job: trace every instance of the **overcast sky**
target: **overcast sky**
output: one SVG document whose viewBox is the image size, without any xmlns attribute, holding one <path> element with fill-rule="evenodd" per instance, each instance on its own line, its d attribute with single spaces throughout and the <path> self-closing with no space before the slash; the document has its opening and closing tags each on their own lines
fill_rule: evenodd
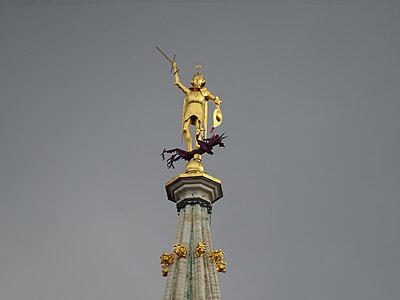
<svg viewBox="0 0 400 300">
<path fill-rule="evenodd" d="M 176 53 L 182 81 L 188 85 L 196 62 L 203 63 L 208 88 L 222 99 L 224 122 L 218 132 L 227 132 L 226 149 L 216 149 L 214 157 L 204 157 L 205 171 L 223 181 L 224 196 L 213 207 L 212 230 L 214 247 L 225 251 L 228 271 L 219 277 L 223 299 L 313 300 L 398 300 L 400 296 L 400 134 L 400 2 L 392 0 L 338 1 L 321 0 L 277 1 L 120 1 L 100 0 L 42 1 L 1 0 L 0 8 L 0 300 L 104 300 L 161 299 L 165 283 L 159 262 L 159 253 L 172 250 L 177 222 L 175 205 L 167 200 L 163 184 L 185 169 L 181 161 L 175 170 L 168 170 L 159 155 L 164 147 L 179 147 L 183 93 L 174 86 L 169 63 L 155 50 L 156 45 L 172 56 Z"/>
</svg>

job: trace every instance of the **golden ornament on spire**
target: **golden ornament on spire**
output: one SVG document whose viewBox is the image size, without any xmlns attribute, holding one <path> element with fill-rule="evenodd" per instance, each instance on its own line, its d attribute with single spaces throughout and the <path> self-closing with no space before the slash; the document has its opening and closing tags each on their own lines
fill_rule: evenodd
<svg viewBox="0 0 400 300">
<path fill-rule="evenodd" d="M 179 243 L 178 243 L 173 246 L 174 248 L 174 252 L 178 258 L 186 258 L 187 256 L 187 250 L 183 244 Z"/>
<path fill-rule="evenodd" d="M 163 277 L 166 277 L 168 274 L 170 264 L 171 266 L 174 262 L 175 258 L 173 254 L 170 254 L 163 252 L 160 257 L 160 262 L 162 265 L 162 273 Z"/>
<path fill-rule="evenodd" d="M 206 251 L 206 244 L 201 242 L 199 242 L 196 246 L 196 257 L 202 257 Z"/>
<path fill-rule="evenodd" d="M 223 261 L 224 257 L 224 253 L 223 251 L 219 249 L 220 250 L 214 250 L 209 252 L 209 257 L 211 262 L 214 263 L 215 268 L 217 272 L 220 272 L 225 273 L 226 271 L 226 262 Z"/>
</svg>

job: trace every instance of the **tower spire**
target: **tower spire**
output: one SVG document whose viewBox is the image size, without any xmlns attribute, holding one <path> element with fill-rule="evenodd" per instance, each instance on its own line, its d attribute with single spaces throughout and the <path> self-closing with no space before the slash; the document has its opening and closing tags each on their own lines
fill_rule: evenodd
<svg viewBox="0 0 400 300">
<path fill-rule="evenodd" d="M 226 269 L 222 250 L 214 250 L 212 240 L 210 226 L 212 204 L 223 196 L 222 191 L 221 181 L 205 173 L 197 174 L 186 173 L 179 175 L 165 184 L 168 199 L 175 203 L 179 214 L 178 224 L 176 232 L 175 243 L 171 254 L 163 253 L 160 258 L 163 270 L 163 275 L 167 277 L 167 281 L 165 287 L 163 300 L 220 300 L 221 298 L 217 272 L 226 272 Z M 167 255 L 174 258 L 171 264 L 165 263 L 165 259 L 162 257 Z M 165 267 L 169 268 L 165 273 Z"/>
</svg>

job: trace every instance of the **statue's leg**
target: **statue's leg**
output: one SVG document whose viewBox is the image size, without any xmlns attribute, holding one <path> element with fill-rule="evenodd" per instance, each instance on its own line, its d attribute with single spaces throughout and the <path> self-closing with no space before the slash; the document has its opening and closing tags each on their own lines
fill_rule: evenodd
<svg viewBox="0 0 400 300">
<path fill-rule="evenodd" d="M 196 118 L 195 124 L 196 132 L 196 149 L 199 148 L 198 141 L 197 143 L 198 138 L 200 140 L 202 139 L 201 122 L 200 120 Z"/>
<path fill-rule="evenodd" d="M 189 119 L 185 121 L 183 127 L 183 133 L 185 141 L 187 146 L 187 150 L 188 152 L 192 151 L 192 140 L 190 132 L 190 119 Z"/>
</svg>

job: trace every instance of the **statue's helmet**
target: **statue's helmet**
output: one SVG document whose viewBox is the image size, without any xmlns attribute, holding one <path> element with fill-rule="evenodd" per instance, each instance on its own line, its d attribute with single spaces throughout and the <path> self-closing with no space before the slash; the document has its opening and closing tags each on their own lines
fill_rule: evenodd
<svg viewBox="0 0 400 300">
<path fill-rule="evenodd" d="M 199 85 L 198 87 L 200 88 L 204 87 L 206 82 L 206 81 L 203 75 L 199 73 L 196 73 L 193 77 L 192 81 L 191 82 L 191 83 L 193 87 L 197 87 L 197 86 L 194 85 Z"/>
</svg>

